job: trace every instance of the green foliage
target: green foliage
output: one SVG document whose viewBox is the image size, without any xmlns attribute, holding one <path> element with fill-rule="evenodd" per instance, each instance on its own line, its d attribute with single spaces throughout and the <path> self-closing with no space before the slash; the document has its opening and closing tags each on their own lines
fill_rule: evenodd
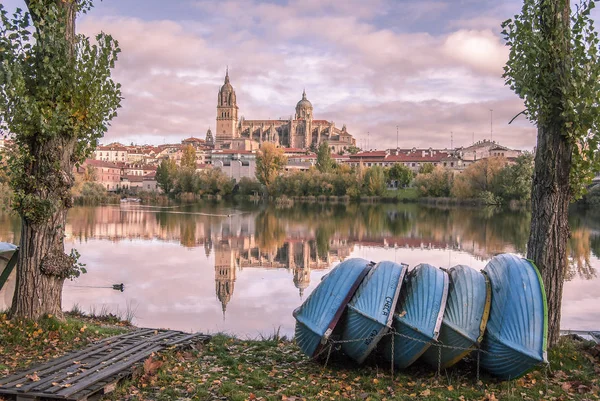
<svg viewBox="0 0 600 401">
<path fill-rule="evenodd" d="M 331 155 L 331 149 L 329 146 L 327 141 L 323 141 L 319 146 L 317 154 L 316 168 L 322 173 L 329 173 L 333 170 L 335 163 Z"/>
<path fill-rule="evenodd" d="M 429 174 L 433 172 L 435 166 L 431 163 L 423 163 L 419 168 L 418 174 Z"/>
<path fill-rule="evenodd" d="M 386 181 L 384 172 L 382 167 L 378 166 L 374 166 L 366 170 L 363 183 L 364 193 L 369 196 L 379 196 L 383 195 L 386 189 Z"/>
<path fill-rule="evenodd" d="M 397 163 L 385 171 L 389 181 L 396 181 L 399 188 L 403 188 L 409 185 L 413 179 L 414 176 L 411 170 L 403 164 Z"/>
<path fill-rule="evenodd" d="M 256 180 L 246 177 L 242 177 L 238 184 L 238 191 L 239 195 L 245 196 L 249 196 L 260 195 L 262 192 L 262 188 L 260 183 Z"/>
<path fill-rule="evenodd" d="M 156 178 L 157 184 L 163 191 L 168 196 L 173 190 L 175 185 L 175 181 L 177 173 L 177 166 L 174 160 L 168 159 L 163 159 L 157 169 L 156 174 Z"/>
<path fill-rule="evenodd" d="M 505 201 L 517 200 L 522 201 L 529 201 L 531 197 L 532 180 L 534 167 L 533 156 L 531 153 L 525 153 L 518 157 L 516 163 L 505 167 L 499 174 L 498 181 L 498 187 L 495 193 Z"/>
<path fill-rule="evenodd" d="M 353 155 L 358 153 L 362 150 L 354 145 L 350 145 L 346 150 L 346 152 Z"/>
<path fill-rule="evenodd" d="M 196 153 L 195 149 L 192 145 L 188 145 L 184 148 L 183 153 L 183 155 L 180 163 L 182 168 L 187 169 L 195 170 L 196 168 Z"/>
<path fill-rule="evenodd" d="M 598 101 L 600 90 L 600 78 L 599 39 L 589 12 L 595 7 L 595 0 L 581 0 L 569 23 L 557 18 L 566 3 L 559 1 L 524 0 L 521 14 L 502 23 L 506 43 L 511 49 L 504 75 L 506 82 L 525 102 L 526 116 L 540 127 L 555 127 L 573 146 L 570 175 L 571 191 L 575 199 L 580 197 L 596 172 L 600 171 L 600 105 Z"/>
<path fill-rule="evenodd" d="M 56 211 L 70 204 L 71 171 L 72 163 L 80 163 L 91 154 L 108 128 L 110 120 L 115 117 L 121 100 L 120 85 L 113 82 L 110 75 L 120 50 L 117 43 L 110 35 L 97 34 L 94 45 L 85 35 L 72 35 L 67 28 L 69 17 L 67 13 L 68 4 L 50 1 L 30 1 L 28 5 L 30 13 L 18 9 L 11 18 L 0 4 L 0 131 L 11 132 L 16 145 L 14 154 L 9 157 L 11 185 L 15 193 L 14 208 L 27 220 L 33 223 L 45 222 Z M 76 4 L 77 12 L 86 12 L 91 6 L 91 1 L 81 1 Z"/>
<path fill-rule="evenodd" d="M 256 176 L 259 181 L 260 182 L 267 187 L 267 190 L 271 191 L 271 186 L 275 180 L 283 170 L 287 162 L 287 158 L 284 154 L 282 149 L 277 147 L 272 143 L 268 142 L 264 142 L 261 146 L 256 158 Z"/>
</svg>

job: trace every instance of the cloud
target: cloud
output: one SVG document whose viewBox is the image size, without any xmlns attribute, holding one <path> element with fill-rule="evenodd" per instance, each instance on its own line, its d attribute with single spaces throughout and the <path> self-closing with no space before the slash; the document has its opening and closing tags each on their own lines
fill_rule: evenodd
<svg viewBox="0 0 600 401">
<path fill-rule="evenodd" d="M 522 102 L 505 87 L 500 74 L 508 53 L 499 36 L 489 29 L 458 26 L 447 32 L 435 32 L 425 27 L 402 31 L 389 22 L 401 11 L 418 21 L 440 20 L 447 12 L 458 12 L 443 1 L 408 2 L 404 10 L 391 1 L 379 0 L 368 7 L 361 1 L 290 1 L 285 3 L 227 0 L 215 7 L 213 2 L 195 2 L 189 12 L 200 12 L 201 19 L 144 20 L 132 17 L 87 15 L 79 24 L 80 30 L 90 35 L 102 30 L 110 33 L 119 40 L 123 51 L 114 74 L 115 79 L 122 83 L 125 100 L 117 118 L 107 134 L 106 140 L 176 142 L 190 135 L 203 137 L 208 127 L 215 125 L 217 93 L 223 79 L 225 66 L 229 65 L 232 84 L 236 90 L 240 114 L 248 118 L 289 118 L 304 88 L 315 108 L 315 118 L 334 120 L 339 127 L 345 122 L 350 132 L 360 139 L 368 132 L 380 147 L 395 146 L 395 126 L 400 125 L 409 146 L 425 146 L 429 143 L 445 143 L 450 131 L 483 133 L 489 123 L 489 109 L 499 110 L 495 119 L 511 117 L 522 110 Z M 497 131 L 497 139 L 508 145 L 531 148 L 534 142 L 532 126 L 526 124 Z M 461 19 L 470 20 L 471 15 L 458 14 L 452 21 L 456 26 Z"/>
</svg>

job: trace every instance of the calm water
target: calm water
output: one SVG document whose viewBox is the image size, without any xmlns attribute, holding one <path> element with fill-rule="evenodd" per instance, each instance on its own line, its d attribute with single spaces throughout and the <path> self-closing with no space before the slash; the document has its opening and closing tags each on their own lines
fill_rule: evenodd
<svg viewBox="0 0 600 401">
<path fill-rule="evenodd" d="M 75 304 L 84 311 L 133 312 L 135 325 L 207 332 L 224 331 L 244 337 L 268 335 L 279 328 L 282 334 L 292 335 L 294 325 L 292 311 L 306 298 L 329 269 L 346 258 L 361 257 L 375 261 L 390 260 L 414 265 L 424 262 L 445 268 L 464 263 L 480 270 L 494 254 L 505 252 L 524 253 L 529 227 L 529 213 L 460 209 L 443 210 L 417 205 L 304 205 L 286 209 L 250 205 L 230 207 L 210 205 L 187 207 L 158 208 L 135 206 L 78 207 L 72 210 L 68 217 L 66 247 L 78 249 L 89 272 L 75 281 L 66 281 L 63 296 L 64 310 L 70 310 Z M 572 237 L 569 242 L 570 265 L 564 295 L 562 329 L 600 329 L 600 281 L 596 273 L 600 268 L 600 215 L 573 213 L 571 217 Z M 18 219 L 0 213 L 0 241 L 18 243 L 20 227 Z M 0 310 L 10 303 L 10 285 L 0 293 Z M 124 282 L 125 292 L 119 292 L 105 287 Z"/>
</svg>

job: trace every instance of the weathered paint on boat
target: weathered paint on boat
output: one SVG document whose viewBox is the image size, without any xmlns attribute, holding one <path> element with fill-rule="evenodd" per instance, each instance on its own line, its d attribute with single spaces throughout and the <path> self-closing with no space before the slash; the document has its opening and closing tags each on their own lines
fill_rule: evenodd
<svg viewBox="0 0 600 401">
<path fill-rule="evenodd" d="M 489 315 L 491 300 L 491 289 L 489 281 L 485 274 L 464 265 L 458 265 L 448 270 L 450 281 L 448 297 L 438 341 L 442 347 L 433 345 L 423 354 L 423 359 L 431 365 L 437 368 L 439 363 L 441 368 L 448 368 L 466 356 L 481 342 Z M 454 348 L 446 348 L 442 346 L 456 347 Z"/>
<path fill-rule="evenodd" d="M 327 341 L 341 317 L 347 304 L 373 265 L 365 259 L 353 258 L 342 262 L 327 274 L 303 304 L 292 313 L 296 320 L 295 336 L 296 342 L 305 354 L 311 357 L 317 356 L 321 348 Z"/>
<path fill-rule="evenodd" d="M 492 299 L 490 315 L 482 344 L 481 366 L 489 372 L 503 379 L 513 379 L 521 376 L 538 364 L 547 362 L 547 335 L 548 323 L 546 297 L 541 276 L 535 265 L 530 261 L 511 254 L 503 254 L 493 258 L 484 269 L 490 280 L 492 291 Z"/>
<path fill-rule="evenodd" d="M 342 342 L 342 349 L 346 354 L 359 363 L 362 363 L 376 346 L 382 336 L 386 334 L 390 328 L 401 287 L 408 266 L 388 261 L 381 261 L 367 275 L 352 298 L 348 305 L 346 318 L 343 323 Z"/>
<path fill-rule="evenodd" d="M 392 326 L 396 332 L 392 335 L 385 336 L 381 342 L 383 349 L 384 357 L 389 360 L 392 356 L 392 341 L 393 343 L 393 356 L 394 364 L 400 368 L 406 368 L 419 358 L 438 337 L 447 299 L 449 282 L 448 274 L 444 271 L 428 264 L 420 264 L 406 276 L 406 281 L 401 292 L 394 316 Z"/>
</svg>

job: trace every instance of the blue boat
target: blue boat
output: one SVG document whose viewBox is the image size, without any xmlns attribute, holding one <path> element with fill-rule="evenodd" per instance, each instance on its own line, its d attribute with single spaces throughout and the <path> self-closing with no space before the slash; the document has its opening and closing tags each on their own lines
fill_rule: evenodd
<svg viewBox="0 0 600 401">
<path fill-rule="evenodd" d="M 408 266 L 386 261 L 377 264 L 367 275 L 352 298 L 348 305 L 346 318 L 343 323 L 342 342 L 342 350 L 359 364 L 363 362 L 375 347 L 383 335 L 390 329 L 401 286 Z"/>
<path fill-rule="evenodd" d="M 485 370 L 502 379 L 513 379 L 521 376 L 539 364 L 547 362 L 547 337 L 548 323 L 546 297 L 541 276 L 535 265 L 530 261 L 511 254 L 502 254 L 491 259 L 484 270 L 488 275 L 492 290 L 492 300 L 489 319 L 482 344 L 481 365 Z"/>
<path fill-rule="evenodd" d="M 406 282 L 401 292 L 394 316 L 392 326 L 395 331 L 393 335 L 387 336 L 381 341 L 384 357 L 389 360 L 393 357 L 394 364 L 400 368 L 406 368 L 416 361 L 438 337 L 448 295 L 449 279 L 448 274 L 444 271 L 428 264 L 419 264 L 406 277 Z"/>
<path fill-rule="evenodd" d="M 0 242 L 0 291 L 8 279 L 16 264 L 17 260 L 18 253 L 17 251 L 18 247 L 12 244 L 4 242 Z"/>
<path fill-rule="evenodd" d="M 300 307 L 293 311 L 293 315 L 296 319 L 295 336 L 296 342 L 305 354 L 311 357 L 316 357 L 331 335 L 347 305 L 362 281 L 374 264 L 363 259 L 355 258 L 346 260 L 334 268 L 324 277 L 317 287 Z"/>
<path fill-rule="evenodd" d="M 470 353 L 482 340 L 489 314 L 491 299 L 491 287 L 486 275 L 464 265 L 458 265 L 448 271 L 450 279 L 449 292 L 439 337 L 437 342 L 443 347 L 432 346 L 424 353 L 423 358 L 426 362 L 435 367 L 447 368 L 453 365 Z M 456 348 L 446 348 L 442 346 L 448 346 Z"/>
</svg>

